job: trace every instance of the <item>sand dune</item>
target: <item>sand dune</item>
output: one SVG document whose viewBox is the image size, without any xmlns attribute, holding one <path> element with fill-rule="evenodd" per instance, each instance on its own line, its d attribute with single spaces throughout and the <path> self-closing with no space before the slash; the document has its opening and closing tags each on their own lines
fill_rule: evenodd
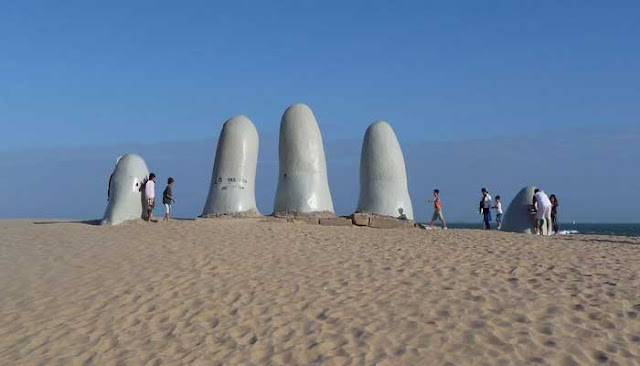
<svg viewBox="0 0 640 366">
<path fill-rule="evenodd" d="M 258 219 L 231 220 L 211 219 L 160 224 L 133 223 L 112 227 L 66 222 L 0 221 L 0 364 L 5 365 L 233 365 L 309 365 L 550 364 L 569 365 L 610 364 L 640 364 L 640 239 L 590 236 L 543 237 L 468 230 L 377 229 L 353 227 L 326 227 Z"/>
</svg>

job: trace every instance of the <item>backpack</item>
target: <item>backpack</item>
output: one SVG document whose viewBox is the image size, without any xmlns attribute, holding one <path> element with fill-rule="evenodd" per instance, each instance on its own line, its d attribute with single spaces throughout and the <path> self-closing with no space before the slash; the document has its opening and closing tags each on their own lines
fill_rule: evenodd
<svg viewBox="0 0 640 366">
<path fill-rule="evenodd" d="M 146 184 L 148 182 L 148 178 L 146 176 L 140 185 L 139 192 L 145 192 Z"/>
</svg>

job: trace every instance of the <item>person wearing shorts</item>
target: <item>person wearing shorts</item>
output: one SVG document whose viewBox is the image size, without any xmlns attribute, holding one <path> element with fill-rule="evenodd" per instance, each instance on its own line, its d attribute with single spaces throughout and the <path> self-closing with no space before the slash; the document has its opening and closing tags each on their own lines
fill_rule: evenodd
<svg viewBox="0 0 640 366">
<path fill-rule="evenodd" d="M 172 188 L 174 181 L 173 177 L 169 177 L 167 183 L 167 185 L 163 193 L 163 202 L 165 209 L 165 216 L 163 220 L 163 222 L 165 221 L 169 221 L 171 217 L 171 206 L 175 201 L 173 198 L 172 192 Z"/>
<path fill-rule="evenodd" d="M 496 210 L 496 216 L 497 230 L 501 230 L 502 221 L 503 213 L 501 202 L 501 198 L 500 195 L 496 195 L 495 198 L 495 204 L 493 208 Z"/>
<path fill-rule="evenodd" d="M 543 235 L 543 221 L 546 221 L 547 235 L 550 235 L 551 231 L 551 216 L 552 206 L 551 202 L 549 198 L 544 192 L 539 189 L 535 189 L 534 192 L 533 204 L 537 209 L 535 217 L 536 221 L 536 231 L 539 235 Z"/>
<path fill-rule="evenodd" d="M 439 196 L 439 191 L 438 189 L 434 189 L 433 194 L 434 198 L 433 200 L 429 200 L 426 202 L 433 203 L 434 207 L 434 212 L 430 223 L 429 224 L 429 228 L 431 228 L 436 220 L 440 220 L 442 224 L 443 229 L 447 229 L 446 223 L 442 213 L 442 207 L 441 202 Z"/>
<path fill-rule="evenodd" d="M 145 184 L 145 197 L 147 201 L 147 222 L 150 222 L 152 218 L 152 212 L 155 205 L 155 177 L 156 177 L 154 173 L 150 173 L 148 181 Z"/>
</svg>

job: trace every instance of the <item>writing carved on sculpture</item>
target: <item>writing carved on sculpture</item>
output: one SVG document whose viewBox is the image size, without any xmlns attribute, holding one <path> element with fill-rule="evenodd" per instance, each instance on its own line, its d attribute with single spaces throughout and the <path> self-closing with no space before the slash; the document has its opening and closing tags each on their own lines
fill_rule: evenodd
<svg viewBox="0 0 640 366">
<path fill-rule="evenodd" d="M 245 116 L 232 117 L 224 123 L 218 142 L 208 197 L 203 210 L 202 216 L 238 215 L 251 216 L 259 215 L 255 201 L 255 175 L 258 152 L 258 137 L 257 132 L 251 121 Z"/>
</svg>

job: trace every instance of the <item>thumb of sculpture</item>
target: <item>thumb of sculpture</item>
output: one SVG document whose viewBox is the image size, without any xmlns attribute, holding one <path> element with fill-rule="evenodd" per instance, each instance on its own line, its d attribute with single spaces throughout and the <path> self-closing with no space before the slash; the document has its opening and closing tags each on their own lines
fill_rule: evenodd
<svg viewBox="0 0 640 366">
<path fill-rule="evenodd" d="M 369 213 L 383 216 L 400 217 L 413 220 L 413 212 L 412 205 L 408 190 L 406 171 L 403 154 L 395 134 L 390 125 L 384 121 L 378 121 L 369 126 L 365 134 L 362 147 L 360 169 L 360 193 L 356 212 Z"/>
</svg>

